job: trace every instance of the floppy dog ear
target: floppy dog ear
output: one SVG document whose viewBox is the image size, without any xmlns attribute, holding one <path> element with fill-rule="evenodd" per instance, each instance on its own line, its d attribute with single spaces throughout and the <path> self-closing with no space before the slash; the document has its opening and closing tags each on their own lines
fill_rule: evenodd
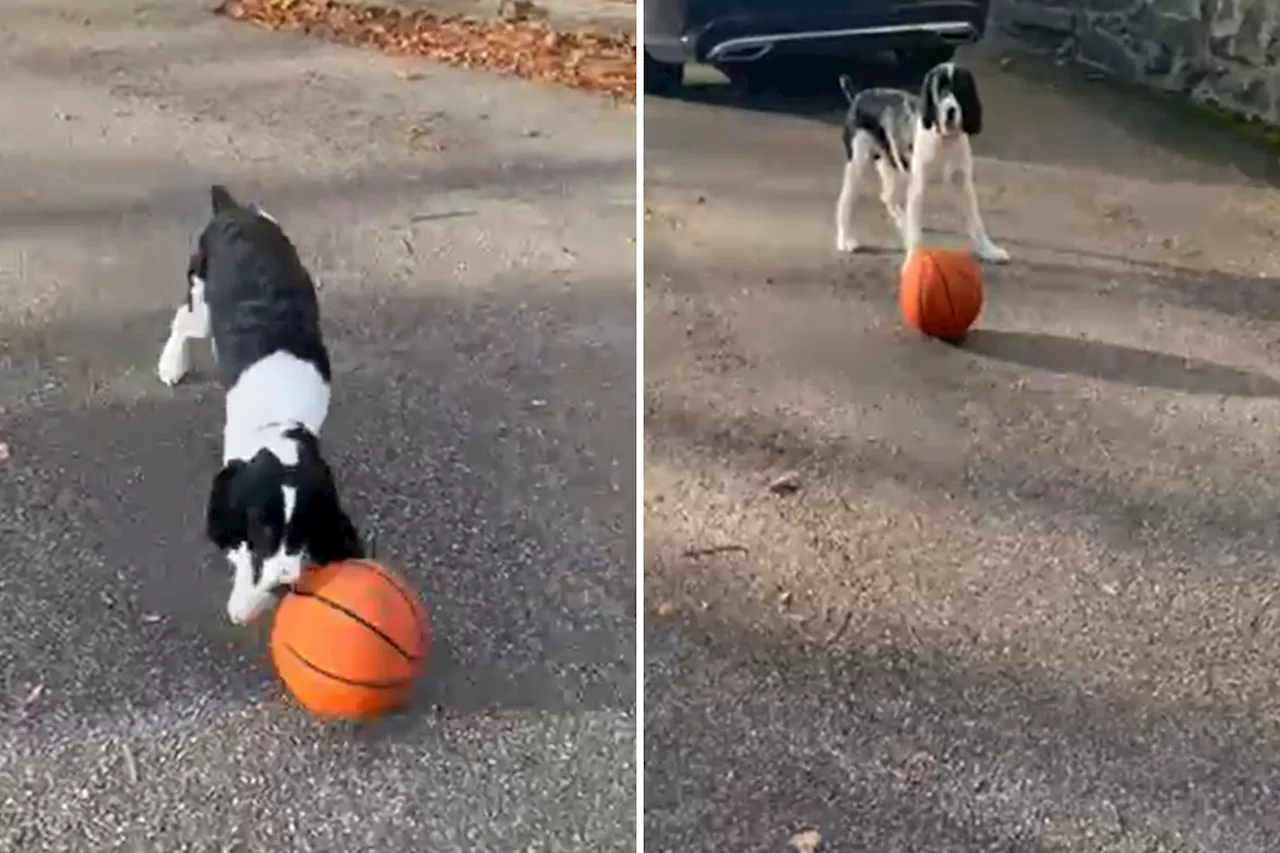
<svg viewBox="0 0 1280 853">
<path fill-rule="evenodd" d="M 311 493 L 301 522 L 307 525 L 308 537 L 306 549 L 311 559 L 319 565 L 352 559 L 363 559 L 366 555 L 365 545 L 354 524 L 342 508 L 335 492 Z"/>
<path fill-rule="evenodd" d="M 232 460 L 215 476 L 208 501 L 206 513 L 206 535 L 220 550 L 226 550 L 247 538 L 247 521 L 242 510 L 238 509 L 231 499 L 231 485 L 235 476 L 243 470 L 246 463 L 239 460 Z"/>
<path fill-rule="evenodd" d="M 968 69 L 956 67 L 952 76 L 952 90 L 960 107 L 962 128 L 967 135 L 974 136 L 980 134 L 982 127 L 982 104 L 979 96 L 975 77 Z"/>
<path fill-rule="evenodd" d="M 327 466 L 320 462 L 324 472 L 311 472 L 307 475 L 308 485 L 299 494 L 299 505 L 295 513 L 295 524 L 299 525 L 304 538 L 303 544 L 312 561 L 319 565 L 323 565 L 343 560 L 365 558 L 366 552 L 365 545 L 354 524 L 341 506 L 335 485 Z"/>
<path fill-rule="evenodd" d="M 938 123 L 938 85 L 941 72 L 941 66 L 933 68 L 926 74 L 922 83 L 920 96 L 921 102 L 920 120 L 923 130 L 933 130 Z"/>
<path fill-rule="evenodd" d="M 289 538 L 298 537 L 313 561 L 321 565 L 348 559 L 365 558 L 366 552 L 365 545 L 355 525 L 342 508 L 331 470 L 320 454 L 318 441 L 313 434 L 299 429 L 288 432 L 299 444 L 298 476 L 299 480 L 298 503 L 290 527 Z"/>
</svg>

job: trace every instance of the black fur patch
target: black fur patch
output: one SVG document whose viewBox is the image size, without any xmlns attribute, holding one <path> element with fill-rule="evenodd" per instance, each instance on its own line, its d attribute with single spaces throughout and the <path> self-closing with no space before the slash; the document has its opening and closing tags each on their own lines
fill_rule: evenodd
<svg viewBox="0 0 1280 853">
<path fill-rule="evenodd" d="M 288 537 L 303 535 L 303 540 L 288 539 L 289 544 L 301 540 L 313 561 L 322 564 L 351 559 L 364 558 L 366 554 L 364 542 L 357 529 L 342 508 L 337 487 L 330 469 L 322 457 L 317 437 L 303 427 L 297 427 L 285 433 L 287 437 L 297 441 L 299 446 L 299 461 L 288 484 L 298 488 L 298 500 Z"/>
<path fill-rule="evenodd" d="M 893 150 L 887 132 L 876 114 L 859 110 L 855 110 L 853 119 L 854 129 L 865 131 L 871 135 L 876 145 L 876 153 L 873 159 L 887 158 L 895 169 L 905 172 L 909 167 L 909 163 L 897 162 L 893 155 Z"/>
<path fill-rule="evenodd" d="M 320 454 L 318 438 L 302 427 L 288 430 L 285 436 L 298 443 L 299 455 L 297 465 L 285 465 L 270 452 L 262 449 L 249 461 L 234 460 L 227 463 L 214 479 L 207 507 L 206 534 L 218 548 L 225 551 L 247 543 L 252 554 L 257 584 L 262 562 L 278 551 L 283 542 L 287 553 L 297 554 L 305 551 L 313 562 L 320 564 L 365 557 L 364 541 L 341 505 L 332 472 Z M 286 519 L 283 490 L 286 485 L 296 489 L 297 500 L 291 519 Z"/>
<path fill-rule="evenodd" d="M 212 218 L 200 235 L 196 251 L 190 260 L 188 271 L 205 281 L 204 299 L 210 310 L 211 332 L 218 356 L 220 380 L 224 387 L 231 388 L 244 370 L 273 352 L 284 351 L 313 364 L 327 383 L 331 378 L 330 360 L 321 335 L 319 307 L 315 286 L 290 240 L 278 225 L 237 202 L 223 186 L 211 187 Z"/>
<path fill-rule="evenodd" d="M 952 76 L 952 82 L 953 90 L 962 111 L 961 121 L 963 132 L 972 137 L 980 134 L 983 126 L 983 109 L 974 75 L 967 69 L 957 66 Z"/>
</svg>

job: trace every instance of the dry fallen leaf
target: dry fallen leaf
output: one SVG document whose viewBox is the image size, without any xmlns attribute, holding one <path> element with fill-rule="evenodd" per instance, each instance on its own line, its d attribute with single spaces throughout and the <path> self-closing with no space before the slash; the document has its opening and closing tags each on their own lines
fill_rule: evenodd
<svg viewBox="0 0 1280 853">
<path fill-rule="evenodd" d="M 790 840 L 790 845 L 799 853 L 816 853 L 821 849 L 822 839 L 819 833 L 813 829 L 807 829 L 796 833 Z"/>
<path fill-rule="evenodd" d="M 298 32 L 347 45 L 372 48 L 397 56 L 409 56 L 466 68 L 479 69 L 601 93 L 631 104 L 636 98 L 636 44 L 634 36 L 581 30 L 556 32 L 543 20 L 480 20 L 397 9 L 342 0 L 222 0 L 215 13 L 272 30 Z M 536 5 L 520 6 L 527 15 Z"/>
<path fill-rule="evenodd" d="M 139 781 L 139 775 L 135 759 L 128 744 L 122 744 L 122 754 L 124 761 L 125 768 L 128 779 L 131 785 L 137 785 Z"/>
<path fill-rule="evenodd" d="M 406 140 L 410 146 L 419 149 L 439 152 L 445 150 L 445 145 L 432 137 L 432 131 L 426 127 L 416 125 L 405 129 Z"/>
<path fill-rule="evenodd" d="M 549 16 L 547 9 L 530 0 L 500 0 L 498 7 L 498 17 L 510 22 L 519 22 L 537 19 L 545 19 Z"/>
<path fill-rule="evenodd" d="M 18 703 L 19 710 L 24 712 L 37 702 L 46 690 L 43 684 L 39 684 L 32 689 L 25 698 Z"/>
<path fill-rule="evenodd" d="M 794 472 L 786 472 L 773 480 L 769 485 L 769 489 L 772 493 L 780 495 L 788 495 L 797 492 L 801 486 L 801 481 L 798 473 Z"/>
</svg>

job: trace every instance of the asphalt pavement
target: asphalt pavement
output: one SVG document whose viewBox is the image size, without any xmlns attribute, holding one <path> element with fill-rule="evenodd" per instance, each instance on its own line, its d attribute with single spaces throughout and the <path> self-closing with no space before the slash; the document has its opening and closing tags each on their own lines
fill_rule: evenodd
<svg viewBox="0 0 1280 853">
<path fill-rule="evenodd" d="M 7 851 L 173 851 L 633 850 L 635 828 L 634 116 L 596 98 L 513 80 L 413 64 L 239 26 L 188 2 L 109 3 L 7 2 L 0 26 L 0 666 L 0 849 Z M 207 186 L 216 179 L 281 220 L 317 277 L 336 375 L 334 406 L 324 439 L 353 515 L 378 534 L 379 555 L 419 587 L 433 615 L 437 644 L 413 709 L 373 725 L 318 724 L 284 697 L 271 672 L 261 631 L 234 629 L 225 621 L 226 568 L 200 535 L 205 489 L 218 461 L 222 410 L 207 351 L 196 356 L 202 374 L 171 391 L 152 373 L 182 282 L 190 241 L 207 214 Z"/>
<path fill-rule="evenodd" d="M 960 348 L 923 340 L 903 328 L 895 299 L 900 246 L 872 186 L 857 205 L 867 252 L 846 258 L 835 251 L 834 211 L 841 171 L 838 91 L 740 97 L 703 74 L 678 99 L 645 99 L 645 849 L 654 853 L 785 851 L 794 832 L 815 829 L 831 853 L 1226 853 L 1280 850 L 1280 532 L 1276 437 L 1280 432 L 1280 208 L 1276 153 L 1244 145 L 1217 125 L 993 42 L 969 56 L 983 94 L 985 130 L 975 142 L 977 187 L 989 231 L 1014 260 L 985 270 L 986 306 L 973 334 Z M 941 187 L 925 196 L 930 240 L 957 243 L 960 215 Z"/>
</svg>

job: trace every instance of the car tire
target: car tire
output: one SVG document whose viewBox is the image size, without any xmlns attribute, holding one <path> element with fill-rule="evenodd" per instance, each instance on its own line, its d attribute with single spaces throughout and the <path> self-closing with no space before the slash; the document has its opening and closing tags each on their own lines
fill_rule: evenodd
<svg viewBox="0 0 1280 853">
<path fill-rule="evenodd" d="M 779 81 L 778 70 L 771 64 L 761 61 L 746 63 L 731 63 L 715 67 L 727 77 L 731 85 L 743 95 L 753 96 L 763 94 Z"/>
<path fill-rule="evenodd" d="M 922 75 L 937 65 L 952 60 L 958 48 L 952 45 L 936 45 L 931 47 L 902 49 L 896 52 L 897 63 L 902 70 Z"/>
<path fill-rule="evenodd" d="M 684 67 L 680 64 L 660 62 L 654 59 L 646 52 L 644 56 L 644 93 L 661 96 L 672 94 L 682 86 L 683 80 Z"/>
</svg>

